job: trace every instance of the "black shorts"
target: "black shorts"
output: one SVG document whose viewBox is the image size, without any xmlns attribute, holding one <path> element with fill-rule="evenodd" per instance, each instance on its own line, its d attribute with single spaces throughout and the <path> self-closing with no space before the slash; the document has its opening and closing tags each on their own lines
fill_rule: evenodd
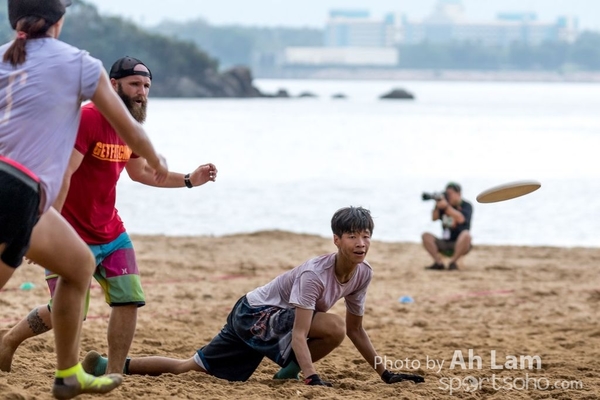
<svg viewBox="0 0 600 400">
<path fill-rule="evenodd" d="M 0 244 L 5 242 L 6 246 L 0 257 L 2 261 L 10 267 L 17 268 L 22 262 L 23 258 L 30 246 L 30 237 L 33 229 L 39 218 L 40 193 L 39 184 L 35 179 L 7 163 L 0 161 Z"/>
<path fill-rule="evenodd" d="M 448 257 L 452 257 L 454 254 L 455 247 L 456 245 L 456 241 L 442 240 L 444 239 L 435 238 L 435 242 L 439 253 L 440 253 Z M 467 251 L 467 254 L 472 248 L 472 244 Z"/>
<path fill-rule="evenodd" d="M 282 367 L 287 366 L 295 357 L 291 346 L 292 332 L 295 316 L 295 309 L 287 309 L 271 306 L 250 307 L 245 295 L 238 300 L 227 319 L 227 323 L 220 333 L 208 344 L 196 352 L 209 373 L 214 376 L 231 381 L 247 381 L 259 365 L 263 358 L 267 357 Z"/>
</svg>

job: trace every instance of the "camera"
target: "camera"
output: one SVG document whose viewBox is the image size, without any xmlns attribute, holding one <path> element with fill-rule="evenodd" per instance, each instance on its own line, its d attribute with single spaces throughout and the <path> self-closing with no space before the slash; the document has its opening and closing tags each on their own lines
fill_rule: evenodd
<svg viewBox="0 0 600 400">
<path fill-rule="evenodd" d="M 432 200 L 438 201 L 442 199 L 442 198 L 446 198 L 447 199 L 446 193 L 444 192 L 434 192 L 430 193 L 426 192 L 422 192 L 422 199 L 423 201 Z"/>
</svg>

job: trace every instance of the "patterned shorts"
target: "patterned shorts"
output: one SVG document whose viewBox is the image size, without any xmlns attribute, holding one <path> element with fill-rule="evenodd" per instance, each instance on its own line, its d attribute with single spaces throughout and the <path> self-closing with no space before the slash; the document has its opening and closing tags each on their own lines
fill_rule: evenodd
<svg viewBox="0 0 600 400">
<path fill-rule="evenodd" d="M 295 316 L 295 309 L 287 309 L 271 306 L 264 306 L 254 307 L 250 306 L 245 295 L 234 306 L 227 319 L 227 323 L 218 335 L 213 338 L 211 342 L 199 350 L 196 355 L 210 374 L 231 381 L 247 381 L 265 356 L 283 367 L 296 358 L 291 347 L 292 332 Z"/>
<path fill-rule="evenodd" d="M 96 259 L 96 269 L 94 273 L 94 277 L 103 289 L 106 302 L 111 306 L 136 305 L 140 307 L 145 305 L 145 296 L 141 284 L 138 267 L 136 262 L 135 255 L 131 240 L 125 231 L 113 241 L 107 244 L 101 245 L 88 245 Z M 50 271 L 46 270 L 46 281 L 50 290 L 51 295 L 53 298 L 58 276 Z M 86 315 L 89 305 L 89 290 L 86 299 Z"/>
</svg>

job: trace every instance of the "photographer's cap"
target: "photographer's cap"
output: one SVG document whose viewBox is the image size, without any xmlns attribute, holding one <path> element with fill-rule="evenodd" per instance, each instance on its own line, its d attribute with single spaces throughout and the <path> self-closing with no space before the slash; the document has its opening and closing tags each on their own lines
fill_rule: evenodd
<svg viewBox="0 0 600 400">
<path fill-rule="evenodd" d="M 16 29 L 17 24 L 20 19 L 31 16 L 42 18 L 48 23 L 53 26 L 66 13 L 66 8 L 72 4 L 71 0 L 8 0 L 8 14 L 10 23 L 13 29 Z"/>
<path fill-rule="evenodd" d="M 458 193 L 461 193 L 461 187 L 458 183 L 454 182 L 450 182 L 446 185 L 446 189 L 451 189 Z"/>
<path fill-rule="evenodd" d="M 112 66 L 110 70 L 109 77 L 113 79 L 120 79 L 128 76 L 135 75 L 145 76 L 150 78 L 152 81 L 152 75 L 149 68 L 140 60 L 129 56 L 125 56 L 116 61 Z M 143 71 L 137 71 L 133 69 L 140 64 L 147 68 L 149 72 Z"/>
</svg>

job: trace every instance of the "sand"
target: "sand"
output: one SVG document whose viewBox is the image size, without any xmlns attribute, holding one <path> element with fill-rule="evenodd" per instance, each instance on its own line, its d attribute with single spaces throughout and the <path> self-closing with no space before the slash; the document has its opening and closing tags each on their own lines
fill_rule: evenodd
<svg viewBox="0 0 600 400">
<path fill-rule="evenodd" d="M 334 383 L 335 388 L 309 387 L 297 381 L 274 381 L 270 378 L 279 368 L 266 359 L 247 383 L 230 383 L 199 373 L 156 377 L 127 376 L 123 385 L 105 398 L 114 399 L 258 399 L 281 398 L 370 399 L 388 398 L 411 399 L 600 399 L 600 327 L 597 322 L 600 300 L 597 270 L 600 259 L 600 248 L 572 248 L 493 246 L 477 245 L 461 264 L 461 271 L 424 271 L 429 259 L 419 244 L 373 241 L 368 258 L 376 275 L 369 290 L 364 324 L 377 350 L 395 372 L 424 374 L 426 382 L 418 385 L 408 382 L 392 385 L 384 384 L 347 339 L 329 357 L 315 364 L 321 377 Z M 311 257 L 336 250 L 331 239 L 276 231 L 221 237 L 185 237 L 133 236 L 148 303 L 140 311 L 137 331 L 131 350 L 131 356 L 155 355 L 188 358 L 220 330 L 231 307 L 240 296 Z M 49 399 L 55 361 L 53 333 L 46 333 L 23 344 L 16 353 L 11 373 L 0 373 L 0 399 Z M 12 326 L 33 307 L 48 300 L 41 268 L 23 264 L 0 294 L 0 328 Z M 105 353 L 108 307 L 97 284 L 93 287 L 90 314 L 82 330 L 81 355 L 92 349 Z M 23 282 L 34 282 L 35 289 L 27 291 L 19 289 Z M 343 302 L 339 302 L 330 312 L 344 314 Z M 397 300 L 402 296 L 410 296 L 415 302 L 402 304 Z M 465 370 L 460 367 L 460 354 L 464 359 Z"/>
</svg>

